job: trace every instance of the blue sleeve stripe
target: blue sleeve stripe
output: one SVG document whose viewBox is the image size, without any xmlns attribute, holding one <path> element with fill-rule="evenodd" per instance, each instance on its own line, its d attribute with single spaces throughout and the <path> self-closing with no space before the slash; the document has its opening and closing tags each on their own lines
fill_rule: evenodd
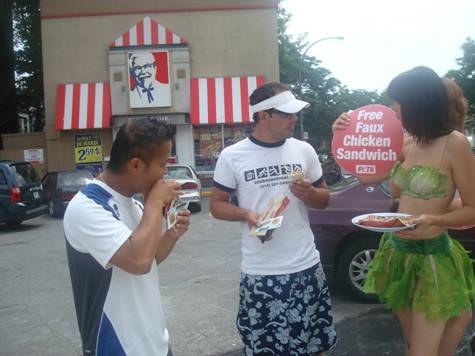
<svg viewBox="0 0 475 356">
<path fill-rule="evenodd" d="M 112 195 L 104 189 L 98 185 L 93 183 L 91 183 L 82 189 L 81 188 L 81 193 L 85 195 L 85 196 L 104 208 L 106 210 L 112 213 L 113 216 L 118 220 L 120 220 L 119 216 L 113 208 L 108 205 L 108 202 Z"/>
</svg>

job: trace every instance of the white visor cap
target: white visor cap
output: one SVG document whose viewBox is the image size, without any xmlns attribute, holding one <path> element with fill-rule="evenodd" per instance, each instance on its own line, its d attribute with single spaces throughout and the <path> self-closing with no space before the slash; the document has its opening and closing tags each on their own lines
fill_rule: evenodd
<svg viewBox="0 0 475 356">
<path fill-rule="evenodd" d="M 290 91 L 284 91 L 278 94 L 251 106 L 252 113 L 254 113 L 271 109 L 275 109 L 287 113 L 296 113 L 310 106 L 308 102 L 297 99 Z"/>
</svg>

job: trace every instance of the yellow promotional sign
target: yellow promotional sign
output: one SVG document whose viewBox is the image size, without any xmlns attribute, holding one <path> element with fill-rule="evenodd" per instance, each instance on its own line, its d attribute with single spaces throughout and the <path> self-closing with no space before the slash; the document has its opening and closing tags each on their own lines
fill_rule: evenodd
<svg viewBox="0 0 475 356">
<path fill-rule="evenodd" d="M 74 149 L 75 157 L 75 161 L 76 165 L 80 164 L 84 164 L 98 162 L 102 162 L 103 158 L 101 140 L 100 135 L 96 134 L 85 134 L 83 135 L 75 135 L 75 145 Z"/>
</svg>

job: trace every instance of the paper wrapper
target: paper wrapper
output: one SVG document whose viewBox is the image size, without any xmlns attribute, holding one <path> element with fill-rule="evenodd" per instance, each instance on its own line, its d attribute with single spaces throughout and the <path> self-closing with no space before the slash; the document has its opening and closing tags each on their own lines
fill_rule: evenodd
<svg viewBox="0 0 475 356">
<path fill-rule="evenodd" d="M 284 195 L 282 194 L 270 200 L 264 212 L 261 216 L 260 221 L 263 222 L 274 218 L 281 217 L 283 213 L 287 207 L 289 203 L 289 199 Z M 263 243 L 271 236 L 273 229 L 268 230 L 264 231 L 256 232 L 256 227 L 252 227 L 249 232 L 250 235 L 256 236 L 260 238 Z M 280 218 L 280 223 L 282 223 L 283 216 L 281 220 Z"/>
</svg>

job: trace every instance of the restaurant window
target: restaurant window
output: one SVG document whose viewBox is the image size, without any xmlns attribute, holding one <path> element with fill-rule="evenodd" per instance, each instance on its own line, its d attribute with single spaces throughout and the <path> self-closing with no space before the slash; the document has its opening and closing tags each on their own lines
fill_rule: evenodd
<svg viewBox="0 0 475 356">
<path fill-rule="evenodd" d="M 197 171 L 214 171 L 217 160 L 222 149 L 235 143 L 247 137 L 252 131 L 252 124 L 244 124 L 238 125 L 224 125 L 202 126 L 197 126 L 193 128 L 194 147 L 195 157 L 195 166 Z"/>
</svg>

